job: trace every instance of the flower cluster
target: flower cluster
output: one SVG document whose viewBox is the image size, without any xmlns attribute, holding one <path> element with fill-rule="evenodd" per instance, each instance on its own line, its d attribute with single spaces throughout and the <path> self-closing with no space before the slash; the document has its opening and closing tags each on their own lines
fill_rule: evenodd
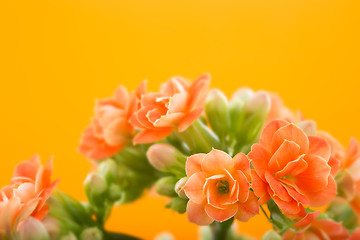
<svg viewBox="0 0 360 240">
<path fill-rule="evenodd" d="M 181 77 L 174 77 L 162 84 L 157 92 L 147 91 L 145 81 L 134 91 L 130 92 L 123 86 L 118 87 L 113 96 L 96 102 L 94 117 L 82 136 L 78 150 L 94 164 L 94 170 L 89 173 L 84 183 L 88 203 L 82 203 L 60 192 L 54 195 L 47 201 L 56 182 L 50 183 L 51 161 L 42 168 L 37 157 L 20 164 L 16 169 L 10 185 L 2 188 L 0 198 L 0 232 L 4 239 L 31 235 L 27 229 L 36 225 L 43 226 L 42 236 L 46 239 L 132 239 L 132 237 L 106 231 L 104 225 L 114 205 L 130 203 L 141 197 L 147 189 L 153 188 L 158 194 L 168 198 L 167 207 L 181 213 L 186 213 L 189 221 L 202 227 L 202 239 L 247 239 L 234 230 L 234 220 L 246 222 L 255 215 L 264 214 L 274 228 L 263 236 L 263 240 L 359 239 L 360 231 L 358 220 L 360 213 L 360 147 L 358 141 L 352 138 L 346 150 L 335 138 L 325 131 L 318 130 L 315 122 L 286 107 L 278 95 L 265 91 L 254 91 L 248 88 L 239 88 L 229 100 L 221 90 L 210 88 L 210 76 L 206 73 L 191 82 Z M 44 218 L 52 220 L 52 224 L 41 223 Z M 41 239 L 28 237 L 23 239 Z"/>
</svg>

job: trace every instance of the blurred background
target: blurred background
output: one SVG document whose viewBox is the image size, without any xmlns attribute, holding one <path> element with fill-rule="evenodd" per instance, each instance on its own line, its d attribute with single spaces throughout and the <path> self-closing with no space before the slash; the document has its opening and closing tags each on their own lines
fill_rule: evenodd
<svg viewBox="0 0 360 240">
<path fill-rule="evenodd" d="M 306 118 L 316 119 L 319 128 L 329 131 L 346 146 L 351 136 L 360 138 L 360 112 L 359 108 L 360 70 L 360 1 L 353 0 L 164 0 L 1 0 L 0 5 L 0 133 L 1 140 L 0 155 L 0 186 L 8 184 L 15 165 L 37 153 L 41 155 L 43 162 L 51 156 L 55 156 L 55 178 L 61 178 L 58 188 L 81 200 L 86 200 L 82 184 L 92 165 L 76 151 L 81 132 L 89 124 L 95 99 L 110 96 L 120 83 L 133 90 L 142 79 L 149 79 L 149 89 L 155 91 L 161 82 L 174 75 L 180 75 L 192 79 L 208 71 L 212 76 L 212 87 L 220 88 L 229 96 L 238 88 L 244 86 L 278 92 L 291 109 L 301 109 Z M 187 222 L 186 217 L 164 208 L 167 199 L 147 196 L 131 204 L 115 208 L 106 228 L 150 239 L 160 232 L 169 231 L 178 239 L 195 239 L 198 233 L 197 226 Z M 247 224 L 240 223 L 240 231 L 258 238 L 270 227 L 263 216 L 257 216 Z"/>
</svg>

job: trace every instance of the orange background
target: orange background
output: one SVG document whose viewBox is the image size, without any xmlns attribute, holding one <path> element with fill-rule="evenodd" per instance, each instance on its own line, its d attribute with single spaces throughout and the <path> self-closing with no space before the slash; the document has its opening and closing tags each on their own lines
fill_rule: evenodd
<svg viewBox="0 0 360 240">
<path fill-rule="evenodd" d="M 317 120 L 319 128 L 329 131 L 346 145 L 351 135 L 360 139 L 360 114 L 359 105 L 360 73 L 359 66 L 360 46 L 360 9 L 359 0 L 131 0 L 0 0 L 0 101 L 1 111 L 0 124 L 1 144 L 0 151 L 1 161 L 0 186 L 8 183 L 16 163 L 38 153 L 45 159 L 55 155 L 55 177 L 60 177 L 59 189 L 85 201 L 82 183 L 91 165 L 76 152 L 79 136 L 92 115 L 94 99 L 110 96 L 118 84 L 124 84 L 133 90 L 143 78 L 149 79 L 149 89 L 156 90 L 159 84 L 174 74 L 192 78 L 209 71 L 212 76 L 212 87 L 222 88 L 229 96 L 237 87 L 246 86 L 278 92 L 284 99 L 287 105 L 294 109 L 301 109 L 305 116 Z M 107 224 L 108 228 L 150 239 L 160 232 L 168 230 L 179 239 L 195 239 L 198 227 L 187 222 L 186 217 L 165 209 L 166 199 L 146 197 L 132 204 L 116 208 Z M 240 224 L 241 232 L 252 234 L 258 238 L 270 227 L 262 216 L 257 216 L 247 224 Z"/>
</svg>

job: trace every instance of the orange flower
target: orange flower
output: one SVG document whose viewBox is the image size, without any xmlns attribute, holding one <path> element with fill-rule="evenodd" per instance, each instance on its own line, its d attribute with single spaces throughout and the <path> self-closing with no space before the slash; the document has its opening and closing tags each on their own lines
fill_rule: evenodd
<svg viewBox="0 0 360 240">
<path fill-rule="evenodd" d="M 95 115 L 90 126 L 86 128 L 80 141 L 79 152 L 90 159 L 99 160 L 109 157 L 118 153 L 131 138 L 134 132 L 134 127 L 128 122 L 133 114 L 139 107 L 141 95 L 145 93 L 146 89 L 145 82 L 143 82 L 138 88 L 136 92 L 129 93 L 125 87 L 121 86 L 117 89 L 113 97 L 108 99 L 104 99 L 97 102 L 95 108 Z"/>
<path fill-rule="evenodd" d="M 302 219 L 293 226 L 297 231 L 288 230 L 283 236 L 283 240 L 307 240 L 311 239 L 316 240 L 329 240 L 327 239 L 336 240 L 347 240 L 350 236 L 346 228 L 341 225 L 341 224 L 331 220 L 316 220 L 320 213 L 320 211 L 309 213 Z"/>
<path fill-rule="evenodd" d="M 186 173 L 189 178 L 184 187 L 185 192 L 189 200 L 187 207 L 187 213 L 189 221 L 201 225 L 207 225 L 213 222 L 214 220 L 222 222 L 234 216 L 241 221 L 248 221 L 253 215 L 258 214 L 259 209 L 256 196 L 249 190 L 250 172 L 250 163 L 246 156 L 242 153 L 237 154 L 233 159 L 224 152 L 219 150 L 213 149 L 209 154 L 196 154 L 189 157 L 186 163 Z"/>
<path fill-rule="evenodd" d="M 296 114 L 291 110 L 285 106 L 280 96 L 274 93 L 269 93 L 270 99 L 270 109 L 266 119 L 265 124 L 266 124 L 274 120 L 277 120 L 282 119 L 290 122 L 294 122 L 298 119 L 297 118 Z"/>
<path fill-rule="evenodd" d="M 303 130 L 291 123 L 282 120 L 278 120 L 270 123 L 265 127 L 261 134 L 259 143 L 253 145 L 251 151 L 248 155 L 254 168 L 251 172 L 253 181 L 252 186 L 256 195 L 260 198 L 258 203 L 263 204 L 272 198 L 284 214 L 290 217 L 305 216 L 305 211 L 303 205 L 307 205 L 315 207 L 323 206 L 331 201 L 336 196 L 336 185 L 333 175 L 331 175 L 330 149 L 329 145 L 324 139 L 314 136 L 307 136 Z"/>
<path fill-rule="evenodd" d="M 149 93 L 143 96 L 141 100 L 141 108 L 135 113 L 131 119 L 131 123 L 137 128 L 144 129 L 134 137 L 134 143 L 150 143 L 166 138 L 176 127 L 180 132 L 183 131 L 195 121 L 200 116 L 203 111 L 205 102 L 209 87 L 210 81 L 210 75 L 202 75 L 195 81 L 191 85 L 183 79 L 179 77 L 174 77 L 162 85 L 159 92 L 155 93 Z"/>
<path fill-rule="evenodd" d="M 40 220 L 44 218 L 49 210 L 49 207 L 45 204 L 46 200 L 50 197 L 51 193 L 57 182 L 51 182 L 52 166 L 51 158 L 43 168 L 40 164 L 40 160 L 38 156 L 35 156 L 28 161 L 25 161 L 17 165 L 12 179 L 11 180 L 11 184 L 2 188 L 0 194 L 0 233 L 5 233 L 11 235 L 13 230 L 24 220 L 30 216 Z"/>
</svg>

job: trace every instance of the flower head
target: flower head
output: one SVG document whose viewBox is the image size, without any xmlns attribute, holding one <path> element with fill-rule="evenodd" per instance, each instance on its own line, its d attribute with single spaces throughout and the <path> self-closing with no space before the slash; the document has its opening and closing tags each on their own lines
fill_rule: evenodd
<svg viewBox="0 0 360 240">
<path fill-rule="evenodd" d="M 213 222 L 214 220 L 222 222 L 234 216 L 239 220 L 243 221 L 247 221 L 254 215 L 258 213 L 259 209 L 255 195 L 249 190 L 250 172 L 250 165 L 249 161 L 245 155 L 241 153 L 232 158 L 227 154 L 219 150 L 213 149 L 209 154 L 196 154 L 189 157 L 186 164 L 186 173 L 189 178 L 184 188 L 186 195 L 190 199 L 187 206 L 187 214 L 190 221 L 200 225 L 207 225 Z"/>
<path fill-rule="evenodd" d="M 190 84 L 180 77 L 176 77 L 172 78 L 161 86 L 160 91 L 155 93 L 148 93 L 142 96 L 140 109 L 135 113 L 131 119 L 132 126 L 143 130 L 135 136 L 134 143 L 148 143 L 160 140 L 166 137 L 176 128 L 180 131 L 183 131 L 195 121 L 200 116 L 203 111 L 205 102 L 207 95 L 210 82 L 210 78 L 209 75 L 202 75 L 191 84 Z"/>
<path fill-rule="evenodd" d="M 145 94 L 146 90 L 145 82 L 143 82 L 135 92 L 129 93 L 124 86 L 119 86 L 112 98 L 99 100 L 96 104 L 95 109 L 95 115 L 92 120 L 92 124 L 85 129 L 79 147 L 79 152 L 83 155 L 94 160 L 100 160 L 111 156 L 119 152 L 128 141 L 131 140 L 134 130 L 133 126 L 129 122 L 130 118 L 139 107 L 141 95 Z"/>
<path fill-rule="evenodd" d="M 49 210 L 49 207 L 45 204 L 46 200 L 50 197 L 51 193 L 57 182 L 58 181 L 51 182 L 52 168 L 52 163 L 51 159 L 47 162 L 45 166 L 41 166 L 39 156 L 34 156 L 29 161 L 25 161 L 17 165 L 10 185 L 3 187 L 0 192 L 0 234 L 4 233 L 11 236 L 12 232 L 16 230 L 19 224 L 30 216 L 41 221 L 44 218 Z"/>
<path fill-rule="evenodd" d="M 281 120 L 270 122 L 263 130 L 260 137 L 260 142 L 253 145 L 251 151 L 248 155 L 254 168 L 251 172 L 253 182 L 252 187 L 256 195 L 260 197 L 259 202 L 261 204 L 265 203 L 272 198 L 284 214 L 288 216 L 305 216 L 304 204 L 315 207 L 322 206 L 330 202 L 336 196 L 336 184 L 331 173 L 330 150 L 330 146 L 324 139 L 313 136 L 307 136 L 303 130 L 291 123 Z"/>
<path fill-rule="evenodd" d="M 303 218 L 294 225 L 294 229 L 297 231 L 289 230 L 283 235 L 283 240 L 294 240 L 323 239 L 347 240 L 350 236 L 346 228 L 341 225 L 340 223 L 330 220 L 321 219 L 317 219 L 321 211 L 317 211 L 315 212 L 309 213 Z"/>
</svg>

